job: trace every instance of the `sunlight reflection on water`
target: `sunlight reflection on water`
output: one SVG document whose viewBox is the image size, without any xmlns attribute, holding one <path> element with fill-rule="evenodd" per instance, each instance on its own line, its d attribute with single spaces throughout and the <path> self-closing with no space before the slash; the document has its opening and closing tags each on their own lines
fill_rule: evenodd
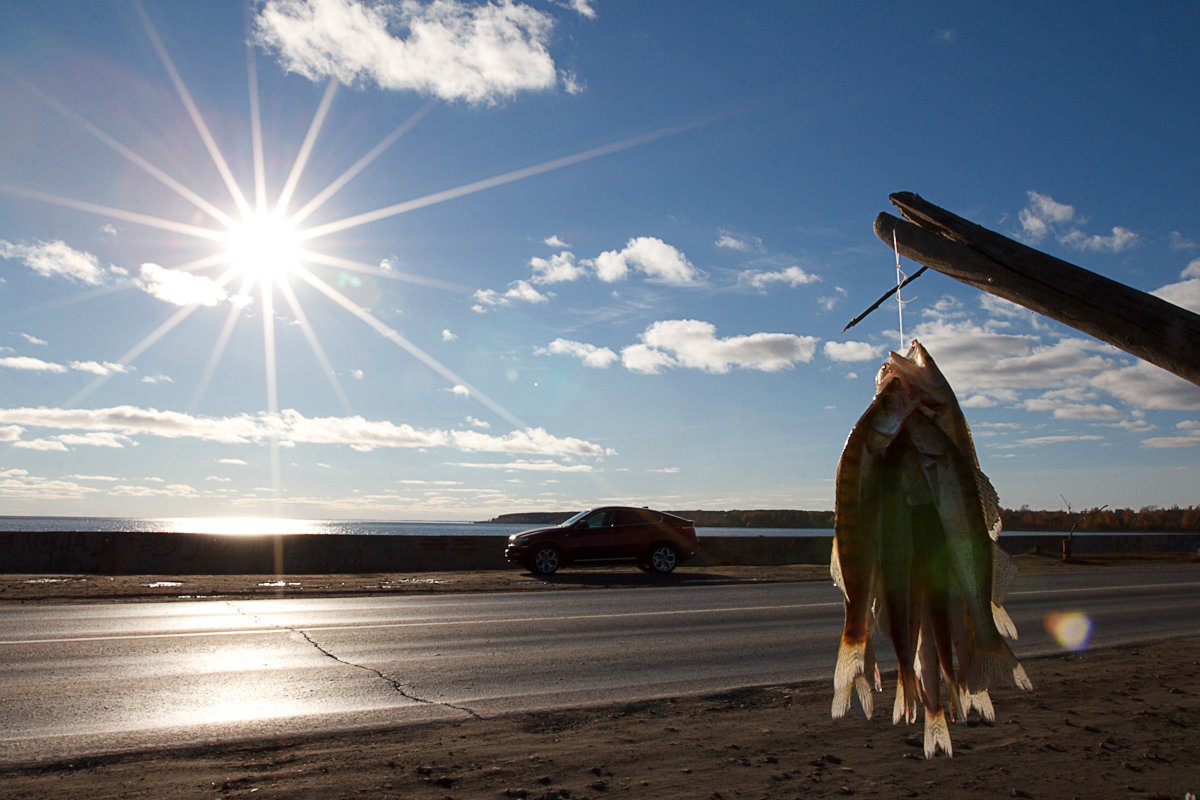
<svg viewBox="0 0 1200 800">
<path fill-rule="evenodd" d="M 317 521 L 294 519 L 282 519 L 262 517 L 182 517 L 162 519 L 165 532 L 241 535 L 287 534 L 307 534 L 321 532 L 323 524 Z"/>
</svg>

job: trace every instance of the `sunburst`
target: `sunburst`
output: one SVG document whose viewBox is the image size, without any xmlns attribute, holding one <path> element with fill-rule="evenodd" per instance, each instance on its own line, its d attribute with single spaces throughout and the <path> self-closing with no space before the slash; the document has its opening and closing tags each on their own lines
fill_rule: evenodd
<svg viewBox="0 0 1200 800">
<path fill-rule="evenodd" d="M 197 274 L 218 270 L 212 282 L 236 299 L 217 338 L 195 396 L 198 401 L 215 372 L 234 329 L 248 305 L 246 299 L 256 295 L 262 318 L 267 410 L 278 412 L 274 325 L 276 296 L 283 298 L 338 398 L 349 411 L 349 404 L 315 330 L 310 325 L 297 288 L 332 302 L 402 349 L 518 429 L 528 428 L 521 420 L 323 278 L 314 269 L 324 267 L 468 293 L 471 289 L 429 277 L 381 267 L 322 250 L 322 239 L 339 232 L 618 152 L 706 124 L 706 119 L 662 129 L 334 220 L 308 225 L 308 220 L 423 118 L 436 104 L 431 100 L 405 120 L 329 184 L 301 203 L 292 203 L 338 89 L 336 80 L 327 86 L 277 197 L 268 196 L 253 37 L 246 36 L 253 176 L 250 192 L 239 182 L 143 7 L 134 2 L 142 27 L 228 193 L 226 201 L 206 197 L 74 111 L 23 80 L 24 88 L 194 207 L 207 225 L 55 195 L 37 190 L 0 184 L 0 191 L 190 237 L 214 248 L 213 253 L 172 269 Z M 127 366 L 202 306 L 195 304 L 177 309 L 117 360 Z M 76 405 L 108 378 L 101 375 L 67 402 Z"/>
</svg>

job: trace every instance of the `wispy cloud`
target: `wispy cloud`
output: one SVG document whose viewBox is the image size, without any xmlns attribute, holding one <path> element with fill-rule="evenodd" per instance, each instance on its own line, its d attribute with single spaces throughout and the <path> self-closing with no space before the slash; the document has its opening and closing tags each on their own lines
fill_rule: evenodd
<svg viewBox="0 0 1200 800">
<path fill-rule="evenodd" d="M 46 277 L 59 277 L 91 285 L 99 285 L 105 282 L 105 271 L 100 267 L 97 257 L 90 253 L 73 249 L 61 240 L 50 242 L 38 242 L 32 245 L 22 245 L 0 240 L 0 258 L 20 261 L 33 271 Z"/>
<path fill-rule="evenodd" d="M 794 265 L 781 270 L 774 271 L 748 270 L 741 273 L 740 280 L 756 288 L 763 289 L 772 284 L 784 284 L 793 288 L 821 281 L 820 277 L 807 272 L 800 267 Z"/>
<path fill-rule="evenodd" d="M 764 248 L 761 238 L 755 237 L 736 236 L 728 231 L 721 231 L 719 236 L 715 243 L 718 248 L 728 249 L 740 252 L 751 252 L 760 251 Z"/>
<path fill-rule="evenodd" d="M 1081 228 L 1088 221 L 1078 216 L 1073 205 L 1061 203 L 1048 196 L 1029 190 L 1027 206 L 1019 212 L 1018 217 L 1025 235 L 1035 243 L 1052 234 L 1062 244 L 1081 251 L 1112 252 L 1122 252 L 1139 241 L 1138 234 L 1124 227 L 1114 225 L 1109 235 L 1087 234 Z"/>
<path fill-rule="evenodd" d="M 410 425 L 353 417 L 307 417 L 291 408 L 278 413 L 241 414 L 233 417 L 208 417 L 129 406 L 98 409 L 20 408 L 0 409 L 0 423 L 19 428 L 43 428 L 64 431 L 89 431 L 96 435 L 87 441 L 70 439 L 66 432 L 36 440 L 10 440 L 12 446 L 30 447 L 29 441 L 52 442 L 53 449 L 66 449 L 66 443 L 99 445 L 106 441 L 125 442 L 142 435 L 173 439 L 191 439 L 228 444 L 262 444 L 275 441 L 286 447 L 307 444 L 348 446 L 360 452 L 381 448 L 446 448 L 469 452 L 485 452 L 566 457 L 605 457 L 614 451 L 583 439 L 555 436 L 540 428 L 518 429 L 499 436 L 472 430 L 420 429 Z M 105 439 L 105 435 L 118 435 L 122 439 Z"/>
</svg>

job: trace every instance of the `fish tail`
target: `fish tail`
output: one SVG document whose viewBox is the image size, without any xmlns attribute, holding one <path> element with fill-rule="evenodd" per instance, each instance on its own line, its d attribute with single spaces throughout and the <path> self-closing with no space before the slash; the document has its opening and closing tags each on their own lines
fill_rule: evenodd
<svg viewBox="0 0 1200 800">
<path fill-rule="evenodd" d="M 996 629 L 1001 635 L 1014 640 L 1018 638 L 1018 634 L 1015 625 L 1006 610 L 1000 605 L 993 601 L 991 607 Z"/>
<path fill-rule="evenodd" d="M 963 704 L 965 709 L 963 719 L 973 710 L 978 711 L 982 719 L 987 722 L 991 723 L 995 721 L 995 715 L 994 708 L 988 691 L 984 690 L 973 694 L 964 694 Z"/>
<path fill-rule="evenodd" d="M 971 654 L 966 689 L 972 693 L 985 690 L 991 685 L 993 680 L 1025 690 L 1032 690 L 1032 685 L 1025 672 L 1006 642 L 997 636 L 992 646 L 985 650 L 977 650 Z"/>
<path fill-rule="evenodd" d="M 870 718 L 873 712 L 873 704 L 870 685 L 866 676 L 869 669 L 877 674 L 877 670 L 868 640 L 855 642 L 843 636 L 839 649 L 834 677 L 834 693 L 831 710 L 832 717 L 836 719 L 844 716 L 850 707 L 852 692 L 857 694 L 865 716 Z"/>
<path fill-rule="evenodd" d="M 898 677 L 896 695 L 893 710 L 893 724 L 898 724 L 902 721 L 908 724 L 915 723 L 918 716 L 918 696 L 916 676 L 911 670 L 902 669 Z"/>
<path fill-rule="evenodd" d="M 926 709 L 924 735 L 924 754 L 927 759 L 934 757 L 939 749 L 949 757 L 953 757 L 953 753 L 946 716 L 943 710 L 939 709 L 935 712 Z"/>
</svg>

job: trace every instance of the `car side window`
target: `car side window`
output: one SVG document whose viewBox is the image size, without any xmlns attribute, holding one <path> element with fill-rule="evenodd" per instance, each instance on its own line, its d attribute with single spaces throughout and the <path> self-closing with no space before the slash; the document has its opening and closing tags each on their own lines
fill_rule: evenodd
<svg viewBox="0 0 1200 800">
<path fill-rule="evenodd" d="M 605 511 L 599 511 L 585 518 L 584 523 L 586 528 L 596 528 L 608 526 L 612 524 L 611 518 L 609 512 Z"/>
</svg>

